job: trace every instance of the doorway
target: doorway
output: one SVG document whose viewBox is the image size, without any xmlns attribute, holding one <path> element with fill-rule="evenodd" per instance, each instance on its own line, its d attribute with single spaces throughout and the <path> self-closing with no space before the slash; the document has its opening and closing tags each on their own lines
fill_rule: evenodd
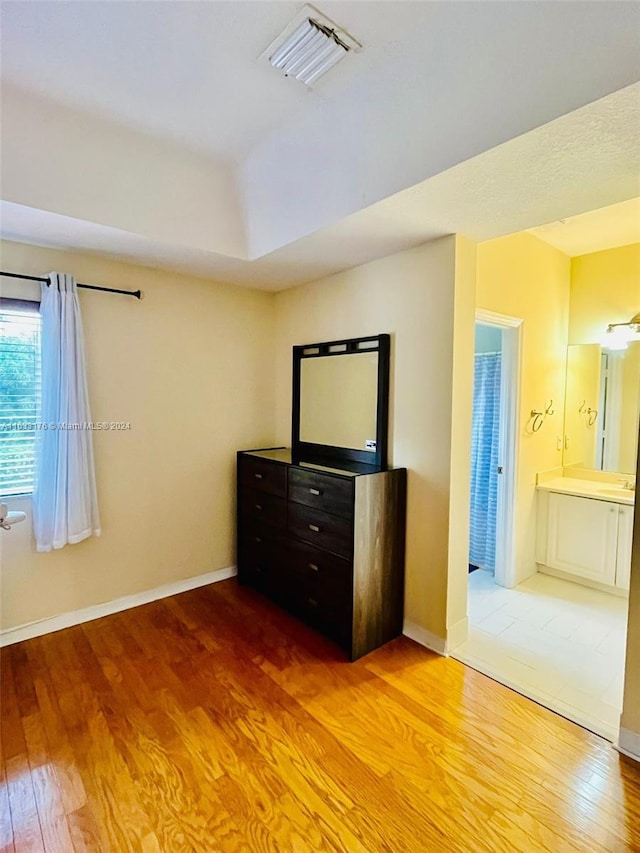
<svg viewBox="0 0 640 853">
<path fill-rule="evenodd" d="M 516 441 L 517 433 L 521 319 L 479 310 L 476 314 L 476 332 L 472 442 L 469 571 L 482 570 L 492 575 L 496 584 L 506 587 L 516 586 L 514 542 L 517 453 Z"/>
<path fill-rule="evenodd" d="M 472 420 L 471 479 L 470 486 L 470 519 L 469 572 L 481 570 L 495 576 L 496 539 L 497 535 L 497 506 L 498 480 L 502 473 L 500 462 L 500 402 L 502 358 L 502 329 L 477 322 L 475 327 L 474 382 Z"/>
</svg>

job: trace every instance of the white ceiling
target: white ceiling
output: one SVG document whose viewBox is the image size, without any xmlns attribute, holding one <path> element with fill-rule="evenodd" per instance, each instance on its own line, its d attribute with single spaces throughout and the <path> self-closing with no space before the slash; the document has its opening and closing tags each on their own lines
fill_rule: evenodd
<svg viewBox="0 0 640 853">
<path fill-rule="evenodd" d="M 630 200 L 546 224 L 530 229 L 530 233 L 572 257 L 633 244 L 640 243 L 640 198 L 634 198 Z"/>
<path fill-rule="evenodd" d="M 259 63 L 256 58 L 298 10 L 298 3 L 223 2 L 24 2 L 2 2 L 2 79 L 47 96 L 62 103 L 201 150 L 224 159 L 236 161 L 290 112 L 304 111 L 307 100 L 304 86 L 287 86 L 268 64 Z"/>
<path fill-rule="evenodd" d="M 472 111 L 469 95 L 480 101 L 493 89 L 518 87 L 522 105 L 540 110 L 528 97 L 542 76 L 547 103 L 561 102 L 566 93 L 580 97 L 597 71 L 600 89 L 582 103 L 636 81 L 628 76 L 629 67 L 640 68 L 637 46 L 640 9 L 626 2 L 462 2 L 349 2 L 345 0 L 320 0 L 321 11 L 354 34 L 364 46 L 362 52 L 339 65 L 312 90 L 283 77 L 259 56 L 304 4 L 285 0 L 193 2 L 132 2 L 120 0 L 33 2 L 2 0 L 2 79 L 64 103 L 239 163 L 277 129 L 288 134 L 293 124 L 303 124 L 311 114 L 321 111 L 327 119 L 362 109 L 363 96 L 385 116 L 387 134 L 398 121 L 404 133 L 403 103 L 417 97 L 422 113 L 413 116 L 414 126 L 432 122 L 443 111 L 443 95 L 450 109 L 457 110 L 462 99 Z"/>
<path fill-rule="evenodd" d="M 479 240 L 532 227 L 640 195 L 639 177 L 640 80 L 640 4 L 613 2 L 383 2 L 328 0 L 319 7 L 363 43 L 363 51 L 337 66 L 313 91 L 282 77 L 259 55 L 303 5 L 283 0 L 256 2 L 121 2 L 114 0 L 35 2 L 2 1 L 2 83 L 31 95 L 30 112 L 14 98 L 13 119 L 3 126 L 3 181 L 2 234 L 7 238 L 118 255 L 132 260 L 271 289 L 294 285 L 448 233 L 460 232 Z M 197 176 L 207 163 L 220 174 L 198 192 L 198 203 L 189 203 L 190 187 L 174 193 L 170 182 L 177 173 Z M 146 206 L 130 193 L 143 177 L 147 188 L 168 186 L 160 228 L 151 194 Z M 237 211 L 241 241 L 220 238 L 225 212 Z M 37 127 L 40 116 L 43 139 L 19 129 Z M 159 145 L 178 142 L 170 158 Z M 189 151 L 206 155 L 195 164 Z M 178 169 L 179 152 L 184 152 L 184 170 Z M 133 147 L 131 129 L 141 131 Z"/>
<path fill-rule="evenodd" d="M 640 83 L 583 108 L 498 147 L 261 258 L 248 261 L 150 239 L 128 232 L 6 202 L 0 203 L 1 230 L 4 238 L 41 245 L 92 251 L 144 264 L 274 291 L 301 284 L 452 233 L 461 233 L 477 241 L 486 240 L 640 196 Z"/>
<path fill-rule="evenodd" d="M 286 0 L 266 2 L 223 2 L 123 2 L 112 0 L 105 2 L 30 2 L 7 0 L 2 1 L 2 75 L 5 80 L 63 103 L 186 145 L 222 159 L 239 162 L 274 130 L 304 119 L 305 115 L 344 93 L 345 75 L 349 81 L 367 75 L 398 73 L 398 66 L 417 50 L 415 31 L 427 32 L 434 12 L 419 2 L 321 2 L 322 11 L 367 44 L 364 53 L 348 58 L 352 68 L 336 69 L 312 90 L 276 72 L 261 54 L 304 5 Z"/>
</svg>

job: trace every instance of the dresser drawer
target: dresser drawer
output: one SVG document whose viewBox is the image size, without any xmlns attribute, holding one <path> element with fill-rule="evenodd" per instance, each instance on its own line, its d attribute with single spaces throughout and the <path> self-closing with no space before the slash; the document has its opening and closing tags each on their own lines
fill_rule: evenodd
<svg viewBox="0 0 640 853">
<path fill-rule="evenodd" d="M 299 587 L 289 598 L 289 607 L 303 620 L 343 646 L 349 647 L 351 643 L 352 623 L 352 608 L 342 602 L 326 600 L 311 590 Z"/>
<path fill-rule="evenodd" d="M 289 472 L 289 498 L 294 501 L 333 514 L 351 518 L 353 513 L 353 480 L 333 476 L 310 470 L 291 468 Z"/>
<path fill-rule="evenodd" d="M 286 497 L 287 475 L 287 468 L 283 465 L 255 457 L 247 456 L 239 456 L 239 480 L 244 485 L 250 487 L 282 497 Z"/>
<path fill-rule="evenodd" d="M 267 547 L 258 547 L 248 542 L 238 550 L 238 579 L 243 583 L 248 583 L 266 591 L 271 585 L 271 580 L 273 572 L 273 551 Z"/>
<path fill-rule="evenodd" d="M 345 518 L 328 514 L 294 502 L 288 502 L 288 529 L 291 534 L 320 548 L 345 557 L 351 557 L 353 550 L 353 537 L 351 521 Z"/>
<path fill-rule="evenodd" d="M 247 518 L 241 529 L 241 539 L 239 544 L 240 554 L 244 564 L 262 565 L 266 567 L 274 564 L 279 558 L 282 562 L 282 555 L 284 551 L 284 544 L 278 535 L 278 531 L 264 523 L 254 522 Z"/>
<path fill-rule="evenodd" d="M 271 494 L 253 489 L 242 488 L 239 495 L 239 509 L 242 516 L 280 528 L 284 528 L 286 523 L 286 510 L 287 504 L 284 499 Z"/>
<path fill-rule="evenodd" d="M 246 519 L 242 525 L 238 551 L 238 567 L 239 579 L 243 582 L 247 582 L 261 589 L 270 591 L 280 585 L 286 561 L 285 557 L 286 551 L 285 543 L 276 529 L 264 524 Z"/>
<path fill-rule="evenodd" d="M 303 584 L 310 594 L 316 594 L 324 599 L 334 600 L 339 599 L 345 603 L 350 603 L 352 595 L 352 565 L 351 561 L 322 550 L 304 542 L 291 539 L 288 544 L 288 551 L 287 556 L 293 584 Z"/>
</svg>

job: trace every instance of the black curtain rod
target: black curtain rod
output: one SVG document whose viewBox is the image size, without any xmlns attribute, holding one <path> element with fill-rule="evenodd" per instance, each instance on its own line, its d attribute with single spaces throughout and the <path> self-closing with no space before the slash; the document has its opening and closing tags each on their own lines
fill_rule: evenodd
<svg viewBox="0 0 640 853">
<path fill-rule="evenodd" d="M 133 291 L 90 285 L 81 283 L 77 283 L 77 287 L 90 290 L 114 293 L 131 296 L 141 300 L 142 294 L 141 290 Z M 50 285 L 50 279 L 46 277 L 40 277 L 13 273 L 4 271 L 0 271 L 0 276 L 9 277 L 18 279 L 36 281 Z"/>
</svg>

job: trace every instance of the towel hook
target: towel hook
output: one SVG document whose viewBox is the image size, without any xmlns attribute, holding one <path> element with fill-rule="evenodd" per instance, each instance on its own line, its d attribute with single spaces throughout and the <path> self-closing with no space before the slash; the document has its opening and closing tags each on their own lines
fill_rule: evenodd
<svg viewBox="0 0 640 853">
<path fill-rule="evenodd" d="M 545 413 L 539 410 L 531 409 L 531 430 L 534 434 L 539 431 L 543 424 L 545 419 Z"/>
<path fill-rule="evenodd" d="M 590 406 L 587 408 L 585 399 L 581 404 L 578 409 L 579 414 L 585 415 L 588 428 L 594 425 L 597 419 L 598 415 L 598 411 Z"/>
<path fill-rule="evenodd" d="M 551 399 L 543 411 L 535 409 L 531 409 L 531 432 L 536 433 L 540 430 L 545 421 L 546 417 L 554 415 L 553 403 L 553 399 Z"/>
</svg>

